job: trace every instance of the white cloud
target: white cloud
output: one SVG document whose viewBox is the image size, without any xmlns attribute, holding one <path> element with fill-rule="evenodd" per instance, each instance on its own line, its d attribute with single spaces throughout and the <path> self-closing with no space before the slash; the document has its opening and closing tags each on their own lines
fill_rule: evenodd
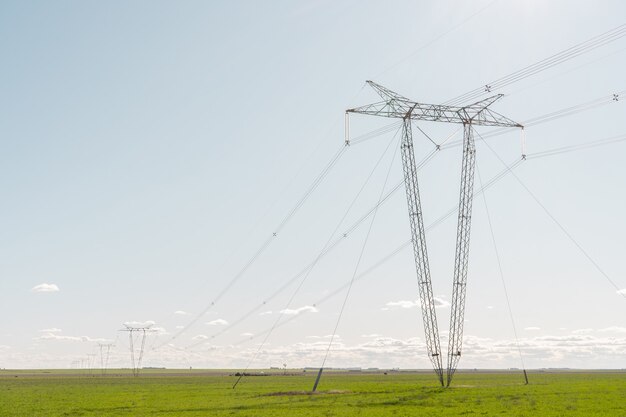
<svg viewBox="0 0 626 417">
<path fill-rule="evenodd" d="M 175 315 L 179 315 L 184 316 L 191 314 L 185 311 L 179 310 L 178 310 L 174 312 Z"/>
<path fill-rule="evenodd" d="M 123 323 L 124 325 L 128 327 L 143 328 L 149 328 L 155 325 L 155 321 L 151 320 L 146 320 L 148 321 L 128 321 Z"/>
<path fill-rule="evenodd" d="M 572 331 L 573 334 L 586 334 L 590 333 L 594 331 L 594 329 L 588 328 L 583 328 L 581 329 L 577 329 Z"/>
<path fill-rule="evenodd" d="M 33 292 L 56 292 L 60 291 L 58 286 L 55 284 L 43 283 L 33 287 L 31 290 Z"/>
<path fill-rule="evenodd" d="M 206 323 L 207 325 L 214 326 L 228 325 L 228 321 L 227 321 L 223 319 L 217 319 Z"/>
<path fill-rule="evenodd" d="M 380 337 L 383 335 L 377 334 L 365 334 L 361 335 L 361 337 L 366 338 L 373 338 Z"/>
<path fill-rule="evenodd" d="M 529 331 L 536 331 L 541 330 L 540 327 L 532 326 L 528 326 L 530 327 L 525 327 L 524 330 Z"/>
<path fill-rule="evenodd" d="M 186 326 L 180 325 L 175 326 L 176 329 L 182 329 Z"/>
<path fill-rule="evenodd" d="M 288 315 L 297 315 L 304 312 L 316 313 L 319 311 L 315 306 L 311 306 L 307 305 L 296 309 L 285 309 L 280 311 L 281 314 Z"/>
<path fill-rule="evenodd" d="M 610 326 L 610 327 L 599 329 L 598 332 L 602 332 L 621 333 L 626 333 L 626 327 L 614 326 Z"/>
<path fill-rule="evenodd" d="M 594 333 L 589 335 L 568 333 L 564 335 L 559 331 L 560 336 L 550 335 L 519 338 L 519 344 L 528 368 L 554 368 L 561 367 L 584 368 L 601 368 L 620 367 L 626 354 L 626 334 Z M 422 337 L 395 338 L 389 337 L 373 337 L 356 340 L 349 339 L 333 341 L 332 354 L 329 358 L 328 367 L 378 367 L 382 369 L 399 368 L 431 368 Z M 256 343 L 217 346 L 209 343 L 212 337 L 204 335 L 195 335 L 194 341 L 203 345 L 202 349 L 190 351 L 181 348 L 171 349 L 161 349 L 150 355 L 158 364 L 169 367 L 189 367 L 190 354 L 194 361 L 194 367 L 233 368 L 245 367 L 258 348 Z M 519 356 L 515 339 L 499 339 L 474 336 L 468 333 L 463 339 L 463 357 L 460 366 L 470 368 L 501 368 L 519 367 Z M 299 343 L 279 343 L 263 346 L 263 359 L 272 364 L 288 363 L 290 367 L 310 366 L 314 363 L 320 363 L 328 347 L 329 339 L 322 337 L 305 339 L 304 335 Z M 34 352 L 20 353 L 13 349 L 0 352 L 6 360 L 21 364 L 25 367 L 29 364 L 65 366 L 77 357 L 74 356 L 55 356 L 51 354 Z M 112 356 L 111 363 L 118 367 L 126 366 L 128 360 L 127 351 L 120 349 L 119 353 Z M 77 348 L 83 344 L 73 342 Z"/>
<path fill-rule="evenodd" d="M 245 333 L 241 333 L 240 336 L 249 337 L 254 335 L 253 333 L 247 332 L 243 332 Z"/>
<path fill-rule="evenodd" d="M 616 291 L 617 293 L 617 294 L 621 295 L 626 296 L 626 288 L 622 289 Z"/>
<path fill-rule="evenodd" d="M 416 300 L 416 301 L 401 300 L 399 301 L 392 301 L 388 302 L 385 304 L 387 307 L 391 307 L 410 308 L 416 307 L 420 305 L 420 302 Z"/>
<path fill-rule="evenodd" d="M 205 335 L 201 334 L 200 334 L 193 337 L 192 336 L 192 340 L 205 340 L 209 339 L 209 337 Z"/>
<path fill-rule="evenodd" d="M 92 338 L 88 336 L 66 336 L 53 333 L 46 333 L 34 339 L 39 340 L 57 340 L 62 341 L 85 342 L 93 342 L 91 343 L 100 342 L 106 342 L 109 340 L 102 338 Z"/>
<path fill-rule="evenodd" d="M 267 311 L 263 312 L 259 314 L 260 316 L 267 315 L 271 315 L 272 313 L 272 311 Z"/>
<path fill-rule="evenodd" d="M 410 300 L 402 300 L 398 301 L 391 301 L 386 303 L 384 307 L 380 309 L 384 311 L 398 309 L 400 308 L 407 309 L 419 307 L 421 304 L 419 300 L 412 301 Z M 450 306 L 450 303 L 444 299 L 439 297 L 434 297 L 433 301 L 434 301 L 435 308 L 442 308 Z"/>
<path fill-rule="evenodd" d="M 490 305 L 485 307 L 490 310 L 493 309 L 494 309 L 494 307 Z"/>
<path fill-rule="evenodd" d="M 43 333 L 58 333 L 62 332 L 62 330 L 58 328 L 47 328 L 49 329 L 46 329 L 38 330 Z"/>
<path fill-rule="evenodd" d="M 167 335 L 169 334 L 165 328 L 161 327 L 151 327 L 151 334 L 156 335 Z"/>
</svg>

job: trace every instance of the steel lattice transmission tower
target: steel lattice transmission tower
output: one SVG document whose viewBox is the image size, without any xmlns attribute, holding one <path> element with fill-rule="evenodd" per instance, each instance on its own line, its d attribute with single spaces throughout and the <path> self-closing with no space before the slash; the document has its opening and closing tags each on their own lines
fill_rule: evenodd
<svg viewBox="0 0 626 417">
<path fill-rule="evenodd" d="M 99 348 L 100 352 L 100 360 L 101 374 L 105 376 L 108 366 L 109 359 L 111 347 L 114 347 L 115 345 L 111 343 L 103 344 L 105 343 L 98 343 Z M 106 355 L 105 352 L 105 348 L 106 350 Z"/>
<path fill-rule="evenodd" d="M 131 368 L 133 376 L 137 377 L 140 373 L 145 346 L 146 337 L 148 332 L 155 331 L 151 327 L 152 325 L 145 326 L 139 327 L 135 327 L 128 324 L 124 324 L 125 328 L 119 331 L 125 331 L 129 333 L 129 343 L 131 358 Z M 134 333 L 141 333 L 141 341 L 138 358 L 135 361 L 135 356 L 136 350 L 134 344 Z"/>
<path fill-rule="evenodd" d="M 523 128 L 523 126 L 489 109 L 488 107 L 503 96 L 499 94 L 466 106 L 433 105 L 415 102 L 371 81 L 366 81 L 383 100 L 375 103 L 347 110 L 347 114 L 351 113 L 402 119 L 402 136 L 401 151 L 412 239 L 426 343 L 429 358 L 442 386 L 449 386 L 461 356 L 470 235 L 476 148 L 473 135 L 473 126 L 490 126 Z M 450 331 L 447 360 L 447 371 L 444 379 L 440 341 L 435 308 L 419 191 L 411 124 L 413 120 L 462 124 L 464 133 L 462 166 L 451 310 Z"/>
</svg>

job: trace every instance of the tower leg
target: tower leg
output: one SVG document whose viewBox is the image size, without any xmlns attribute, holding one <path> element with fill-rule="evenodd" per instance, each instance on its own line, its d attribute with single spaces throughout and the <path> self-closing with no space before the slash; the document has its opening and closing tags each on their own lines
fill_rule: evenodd
<svg viewBox="0 0 626 417">
<path fill-rule="evenodd" d="M 435 310 L 435 306 L 432 288 L 421 206 L 419 192 L 410 118 L 406 117 L 403 121 L 401 152 L 411 231 L 421 308 L 427 348 L 429 358 L 442 386 L 444 385 L 440 342 Z"/>
<path fill-rule="evenodd" d="M 131 329 L 129 332 L 129 341 L 131 356 L 131 369 L 134 377 L 135 375 L 136 377 L 136 369 L 134 353 L 133 335 L 133 331 Z"/>
<path fill-rule="evenodd" d="M 469 248 L 475 164 L 475 147 L 472 126 L 469 122 L 464 124 L 463 154 L 457 232 L 451 309 L 450 330 L 448 345 L 447 377 L 446 386 L 449 386 L 461 356 L 466 292 Z"/>
</svg>

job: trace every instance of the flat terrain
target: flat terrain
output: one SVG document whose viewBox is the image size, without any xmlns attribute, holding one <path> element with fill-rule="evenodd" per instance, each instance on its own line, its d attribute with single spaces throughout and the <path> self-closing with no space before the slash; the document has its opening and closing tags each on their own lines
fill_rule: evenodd
<svg viewBox="0 0 626 417">
<path fill-rule="evenodd" d="M 133 378 L 125 371 L 112 371 L 104 378 L 85 371 L 6 371 L 0 371 L 0 416 L 42 417 L 47 416 L 338 416 L 577 416 L 626 417 L 626 372 L 533 372 L 529 374 L 531 384 L 525 387 L 521 373 L 495 372 L 461 372 L 456 375 L 453 388 L 443 389 L 436 386 L 433 374 L 420 372 L 360 373 L 329 372 L 323 376 L 319 394 L 309 395 L 315 376 L 313 372 L 289 371 L 287 375 L 252 376 L 244 378 L 234 391 L 232 386 L 236 378 L 227 371 L 147 371 L 137 378 Z"/>
</svg>

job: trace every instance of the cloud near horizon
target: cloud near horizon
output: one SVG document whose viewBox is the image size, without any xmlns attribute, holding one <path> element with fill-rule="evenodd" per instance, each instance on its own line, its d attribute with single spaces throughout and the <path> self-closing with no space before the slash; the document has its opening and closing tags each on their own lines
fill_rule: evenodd
<svg viewBox="0 0 626 417">
<path fill-rule="evenodd" d="M 35 338 L 33 339 L 38 340 L 57 340 L 61 341 L 84 342 L 90 342 L 95 343 L 99 342 L 103 343 L 104 342 L 108 342 L 109 340 L 102 338 L 92 338 L 88 336 L 66 336 L 49 332 Z"/>
<path fill-rule="evenodd" d="M 280 311 L 281 314 L 288 315 L 297 315 L 305 312 L 316 313 L 320 311 L 314 306 L 307 305 L 296 309 L 285 309 Z"/>
<path fill-rule="evenodd" d="M 228 321 L 227 321 L 223 319 L 217 319 L 207 322 L 206 324 L 211 326 L 228 325 Z"/>
<path fill-rule="evenodd" d="M 62 332 L 62 330 L 58 328 L 49 328 L 45 329 L 39 330 L 39 332 L 46 333 L 58 333 Z"/>
<path fill-rule="evenodd" d="M 420 307 L 421 304 L 419 300 L 400 300 L 398 301 L 391 301 L 386 303 L 384 307 L 380 309 L 384 311 L 399 309 L 408 309 L 413 308 Z M 450 303 L 444 299 L 439 297 L 434 297 L 435 308 L 444 308 L 450 306 Z"/>
<path fill-rule="evenodd" d="M 149 328 L 155 325 L 156 323 L 155 321 L 151 320 L 140 322 L 142 321 L 128 321 L 123 323 L 125 326 L 130 327 Z"/>
<path fill-rule="evenodd" d="M 184 316 L 191 314 L 187 312 L 182 310 L 178 310 L 174 312 L 175 315 L 179 315 Z"/>
<path fill-rule="evenodd" d="M 55 284 L 43 283 L 38 285 L 37 285 L 32 288 L 31 289 L 32 292 L 59 292 L 60 290 L 58 286 Z"/>
</svg>

